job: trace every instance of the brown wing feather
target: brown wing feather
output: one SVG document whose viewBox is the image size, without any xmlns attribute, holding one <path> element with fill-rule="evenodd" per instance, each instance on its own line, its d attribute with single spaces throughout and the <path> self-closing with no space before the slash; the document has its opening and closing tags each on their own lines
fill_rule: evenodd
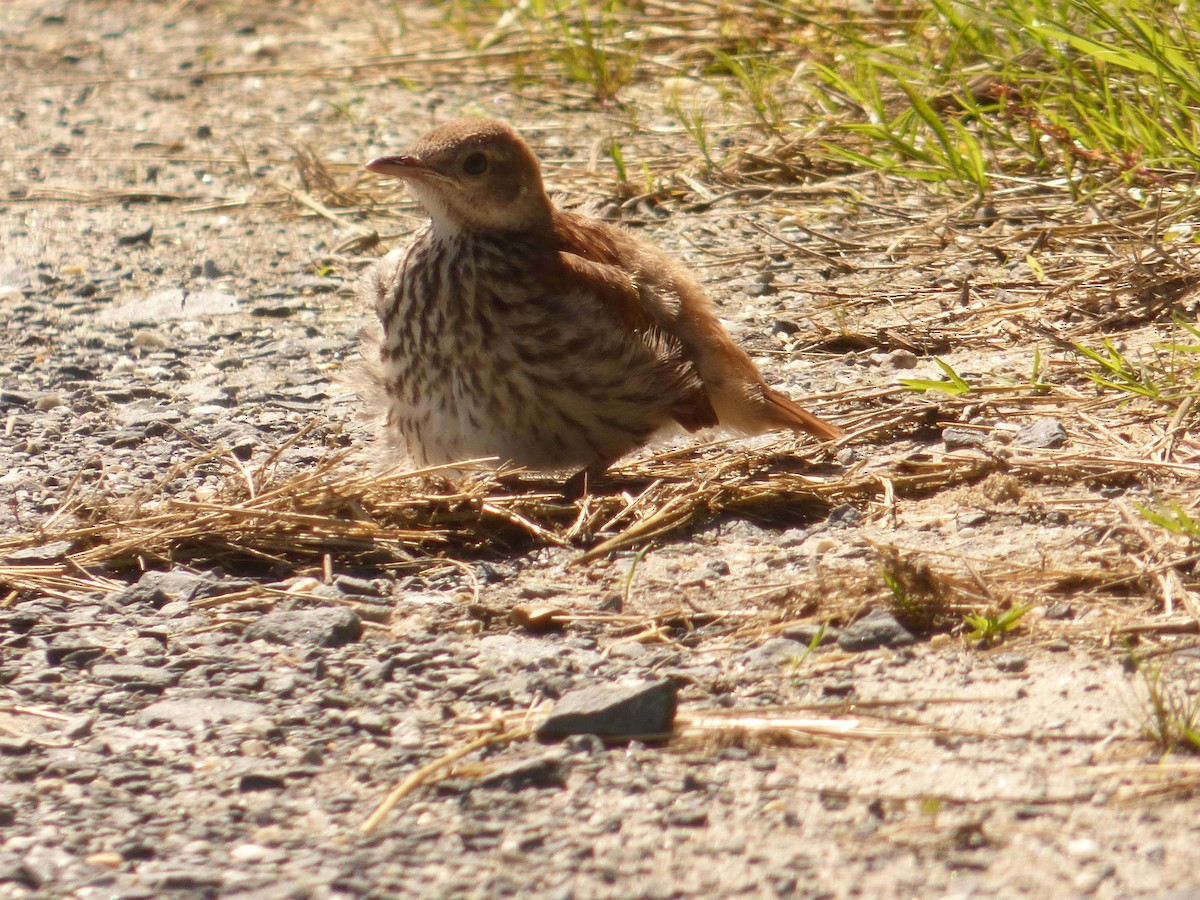
<svg viewBox="0 0 1200 900">
<path fill-rule="evenodd" d="M 653 246 L 599 220 L 556 210 L 553 219 L 554 236 L 561 255 L 571 268 L 604 270 L 605 298 L 611 309 L 634 331 L 654 330 L 679 346 L 687 365 L 699 374 L 712 420 L 705 413 L 694 427 L 677 416 L 679 422 L 690 429 L 718 424 L 751 433 L 787 428 L 830 440 L 844 436 L 842 430 L 809 412 L 789 398 L 768 386 L 750 357 L 732 340 L 718 318 L 713 302 L 686 269 Z"/>
<path fill-rule="evenodd" d="M 585 258 L 570 252 L 560 251 L 558 255 L 564 278 L 575 284 L 583 282 L 629 330 L 631 339 L 644 341 L 664 362 L 671 373 L 666 377 L 677 377 L 685 384 L 691 383 L 683 402 L 670 410 L 672 418 L 689 432 L 716 426 L 719 421 L 700 376 L 695 370 L 678 339 L 658 326 L 647 313 L 640 297 L 639 287 L 629 275 L 617 266 Z"/>
</svg>

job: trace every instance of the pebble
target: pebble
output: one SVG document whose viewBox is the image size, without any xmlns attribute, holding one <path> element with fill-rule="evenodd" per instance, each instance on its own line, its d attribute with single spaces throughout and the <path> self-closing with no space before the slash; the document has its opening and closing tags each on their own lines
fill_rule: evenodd
<svg viewBox="0 0 1200 900">
<path fill-rule="evenodd" d="M 988 433 L 970 429 L 952 426 L 948 426 L 943 431 L 942 438 L 947 450 L 965 449 L 983 446 L 987 443 L 989 438 Z"/>
<path fill-rule="evenodd" d="M 777 637 L 768 640 L 759 647 L 749 652 L 744 659 L 746 668 L 753 671 L 782 671 L 789 665 L 800 659 L 808 649 L 808 645 L 797 640 L 787 637 Z"/>
<path fill-rule="evenodd" d="M 263 862 L 271 856 L 273 851 L 266 847 L 256 844 L 241 844 L 232 848 L 229 854 L 232 861 L 240 863 L 256 863 Z"/>
<path fill-rule="evenodd" d="M 9 552 L 3 558 L 6 565 L 22 566 L 45 565 L 62 561 L 74 549 L 71 541 L 53 541 L 46 543 Z"/>
<path fill-rule="evenodd" d="M 563 737 L 568 735 L 589 734 L 608 737 L 663 736 L 671 731 L 677 704 L 677 686 L 669 678 L 656 681 L 630 685 L 596 685 L 572 691 L 561 698 L 550 713 L 537 728 L 537 735 L 543 739 Z"/>
<path fill-rule="evenodd" d="M 363 627 L 361 619 L 354 611 L 342 606 L 316 608 L 269 613 L 248 626 L 243 634 L 245 641 L 264 640 L 280 644 L 305 644 L 326 647 L 338 647 L 358 640 L 362 635 Z"/>
<path fill-rule="evenodd" d="M 901 647 L 915 643 L 915 637 L 902 626 L 892 613 L 876 608 L 862 618 L 846 627 L 838 637 L 837 642 L 839 648 L 848 652 L 859 652 L 884 647 Z"/>
<path fill-rule="evenodd" d="M 1003 653 L 992 657 L 992 664 L 1000 671 L 1014 673 L 1024 672 L 1028 666 L 1028 660 L 1026 656 L 1014 653 Z"/>
<path fill-rule="evenodd" d="M 96 680 L 129 686 L 160 690 L 167 688 L 178 680 L 179 674 L 167 669 L 137 665 L 110 663 L 99 663 L 92 666 L 91 673 Z"/>
<path fill-rule="evenodd" d="M 1051 418 L 1038 420 L 1020 429 L 1012 442 L 1013 446 L 1019 447 L 1043 449 L 1054 448 L 1061 446 L 1067 441 L 1068 435 L 1059 420 Z"/>
<path fill-rule="evenodd" d="M 142 726 L 165 725 L 183 730 L 191 730 L 203 728 L 216 724 L 236 722 L 248 722 L 260 717 L 265 713 L 266 707 L 260 703 L 242 700 L 198 697 L 159 700 L 142 710 L 136 718 Z"/>
<path fill-rule="evenodd" d="M 556 788 L 565 786 L 564 754 L 559 750 L 506 763 L 486 774 L 480 782 L 483 787 L 490 788 L 502 787 L 508 790 L 519 791 L 528 788 Z"/>
</svg>

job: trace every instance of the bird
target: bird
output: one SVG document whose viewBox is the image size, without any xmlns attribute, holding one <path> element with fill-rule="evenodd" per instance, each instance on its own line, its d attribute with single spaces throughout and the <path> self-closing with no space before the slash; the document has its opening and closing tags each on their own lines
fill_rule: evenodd
<svg viewBox="0 0 1200 900">
<path fill-rule="evenodd" d="M 714 303 L 685 267 L 650 242 L 622 228 L 576 211 L 558 209 L 545 190 L 539 161 L 527 143 L 507 124 L 497 119 L 463 118 L 436 125 L 400 154 L 372 159 L 365 169 L 401 180 L 431 219 L 406 248 L 394 249 L 370 267 L 359 289 L 378 316 L 377 343 L 369 350 L 385 408 L 383 426 L 419 468 L 485 458 L 540 472 L 575 472 L 577 478 L 598 479 L 617 460 L 665 433 L 717 429 L 747 435 L 779 430 L 802 432 L 830 442 L 844 433 L 772 387 L 719 321 Z"/>
</svg>

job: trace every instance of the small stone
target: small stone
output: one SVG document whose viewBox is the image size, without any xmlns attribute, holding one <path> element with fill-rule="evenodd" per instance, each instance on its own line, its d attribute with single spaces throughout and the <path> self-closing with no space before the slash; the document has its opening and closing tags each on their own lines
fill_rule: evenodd
<svg viewBox="0 0 1200 900">
<path fill-rule="evenodd" d="M 902 349 L 897 349 L 888 354 L 884 361 L 884 365 L 896 370 L 907 370 L 916 368 L 919 361 L 917 356 L 910 351 Z"/>
<path fill-rule="evenodd" d="M 563 787 L 566 782 L 560 753 L 553 753 L 519 760 L 502 765 L 490 772 L 481 779 L 482 786 L 491 788 L 500 787 L 515 791 L 531 787 L 538 788 Z"/>
<path fill-rule="evenodd" d="M 179 676 L 177 672 L 162 668 L 155 668 L 146 666 L 112 663 L 101 663 L 93 666 L 91 672 L 98 681 L 156 690 L 162 690 L 174 684 Z"/>
<path fill-rule="evenodd" d="M 1073 886 L 1080 896 L 1089 896 L 1097 891 L 1103 882 L 1113 876 L 1116 871 L 1115 865 L 1108 863 L 1102 863 L 1090 867 L 1076 876 L 1073 880 Z M 1195 896 L 1189 892 L 1188 896 Z"/>
<path fill-rule="evenodd" d="M 849 504 L 842 504 L 831 510 L 826 519 L 826 525 L 833 527 L 854 527 L 862 522 L 862 513 L 856 508 Z"/>
<path fill-rule="evenodd" d="M 242 793 L 251 793 L 272 790 L 283 790 L 286 786 L 286 777 L 282 774 L 267 772 L 252 772 L 241 775 L 238 782 L 238 790 Z"/>
<path fill-rule="evenodd" d="M 1086 861 L 1094 859 L 1099 855 L 1100 849 L 1098 842 L 1091 838 L 1086 837 L 1074 838 L 1068 842 L 1066 850 L 1068 855 L 1074 858 Z"/>
<path fill-rule="evenodd" d="M 1044 617 L 1051 620 L 1064 620 L 1073 618 L 1074 614 L 1074 610 L 1071 604 L 1067 602 L 1059 602 L 1052 605 L 1045 610 Z"/>
<path fill-rule="evenodd" d="M 1028 659 L 1024 655 L 1013 653 L 1005 653 L 994 656 L 992 662 L 999 671 L 1017 673 L 1025 671 L 1028 666 Z"/>
<path fill-rule="evenodd" d="M 122 854 L 114 852 L 99 852 L 88 855 L 84 859 L 85 863 L 89 865 L 108 868 L 116 868 L 122 865 L 126 861 Z"/>
<path fill-rule="evenodd" d="M 0 755 L 5 756 L 9 756 L 24 755 L 34 748 L 33 740 L 27 736 L 13 736 L 0 734 Z"/>
<path fill-rule="evenodd" d="M 1049 418 L 1039 420 L 1020 429 L 1013 442 L 1013 446 L 1031 448 L 1056 448 L 1065 443 L 1068 437 L 1066 431 L 1057 419 Z"/>
<path fill-rule="evenodd" d="M 4 561 L 7 565 L 20 566 L 44 565 L 62 561 L 72 550 L 73 544 L 69 541 L 54 541 L 42 545 L 24 548 L 5 554 Z"/>
<path fill-rule="evenodd" d="M 915 642 L 913 635 L 901 625 L 894 615 L 884 610 L 876 609 L 844 629 L 838 640 L 839 649 L 849 652 L 858 652 L 883 647 L 897 647 L 909 645 Z"/>
<path fill-rule="evenodd" d="M 977 447 L 985 445 L 988 439 L 988 433 L 960 427 L 950 426 L 943 430 L 942 438 L 947 450 L 964 449 Z"/>
<path fill-rule="evenodd" d="M 807 651 L 807 644 L 787 637 L 776 637 L 766 641 L 760 646 L 746 655 L 745 664 L 747 671 L 777 671 L 800 658 Z"/>
<path fill-rule="evenodd" d="M 118 246 L 132 246 L 140 244 L 149 244 L 155 227 L 152 223 L 133 231 L 118 236 L 117 240 Z"/>
<path fill-rule="evenodd" d="M 776 320 L 772 326 L 772 334 L 781 334 L 789 336 L 799 333 L 802 329 L 802 325 L 794 320 L 781 318 Z"/>
<path fill-rule="evenodd" d="M 243 636 L 246 641 L 261 640 L 287 645 L 302 644 L 326 647 L 338 647 L 358 640 L 362 636 L 363 626 L 358 615 L 346 607 L 337 606 L 272 613 L 264 616 L 246 629 Z"/>
<path fill-rule="evenodd" d="M 674 806 L 668 810 L 664 818 L 666 824 L 670 826 L 683 827 L 700 827 L 706 825 L 708 821 L 708 813 L 706 808 L 697 804 L 688 803 Z"/>
<path fill-rule="evenodd" d="M 339 575 L 334 578 L 334 585 L 347 595 L 358 596 L 380 597 L 384 596 L 384 592 L 376 582 L 363 578 L 346 575 Z"/>
<path fill-rule="evenodd" d="M 667 734 L 671 731 L 677 704 L 677 686 L 669 678 L 657 681 L 625 686 L 596 685 L 570 692 L 559 700 L 550 714 L 537 728 L 538 737 L 545 739 L 577 734 L 590 734 L 613 737 L 653 737 Z"/>
<path fill-rule="evenodd" d="M 251 721 L 263 715 L 265 707 L 261 704 L 248 701 L 194 697 L 186 699 L 163 699 L 141 710 L 137 717 L 139 724 L 144 726 L 167 725 L 183 730 L 191 730 L 209 727 L 214 724 Z"/>
<path fill-rule="evenodd" d="M 982 510 L 970 510 L 957 515 L 955 520 L 957 525 L 961 529 L 978 527 L 986 523 L 990 517 L 988 513 Z"/>
<path fill-rule="evenodd" d="M 230 857 L 233 861 L 241 863 L 256 863 L 264 861 L 271 855 L 270 849 L 258 844 L 241 844 L 230 849 Z"/>
</svg>

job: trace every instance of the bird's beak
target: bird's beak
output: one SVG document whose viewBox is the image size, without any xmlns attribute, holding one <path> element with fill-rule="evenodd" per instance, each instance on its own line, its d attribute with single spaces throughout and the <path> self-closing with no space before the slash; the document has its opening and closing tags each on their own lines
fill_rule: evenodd
<svg viewBox="0 0 1200 900">
<path fill-rule="evenodd" d="M 379 157 L 366 164 L 365 168 L 374 173 L 399 178 L 405 180 L 421 180 L 426 179 L 447 180 L 444 175 L 432 168 L 416 157 L 405 155 Z"/>
</svg>

